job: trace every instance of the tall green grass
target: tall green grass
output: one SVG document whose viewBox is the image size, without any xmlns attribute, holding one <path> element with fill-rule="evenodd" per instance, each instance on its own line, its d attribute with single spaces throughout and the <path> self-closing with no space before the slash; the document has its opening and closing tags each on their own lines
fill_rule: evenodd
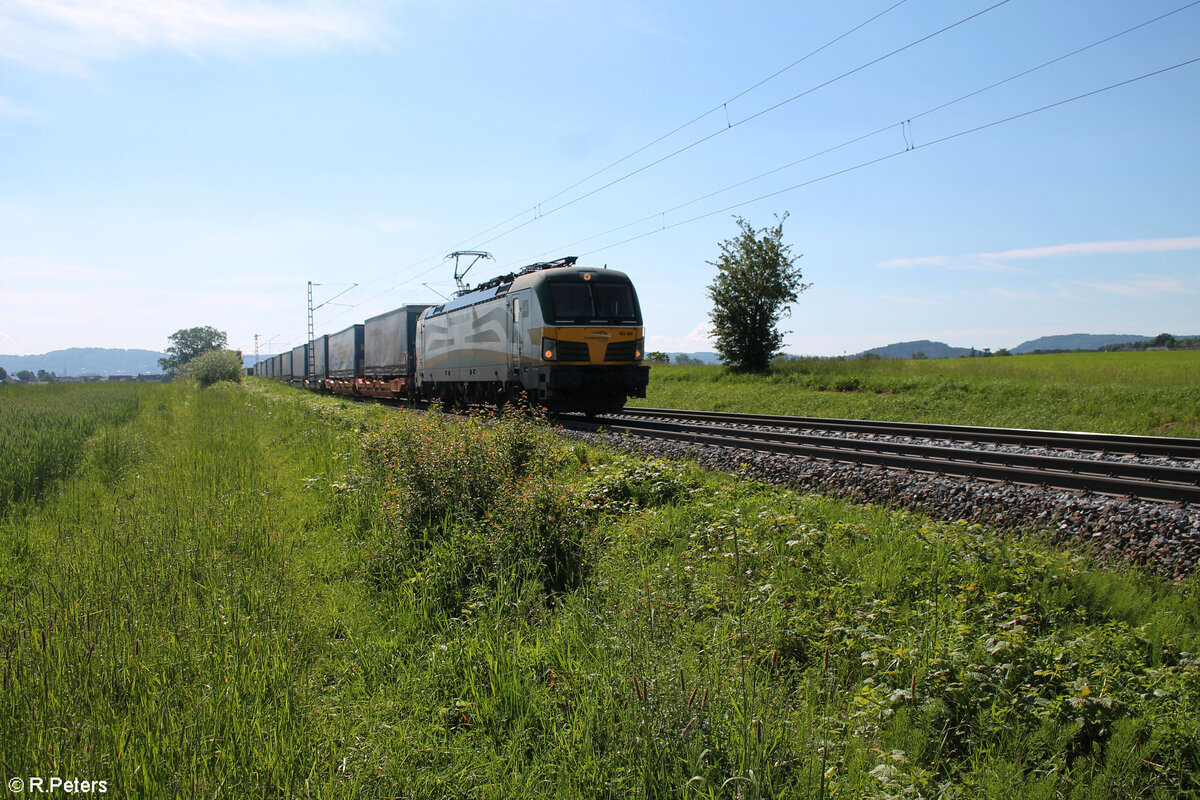
<svg viewBox="0 0 1200 800">
<path fill-rule="evenodd" d="M 511 417 L 462 420 L 331 400 L 254 381 L 247 387 L 169 387 L 161 403 L 126 424 L 100 428 L 77 472 L 0 526 L 0 761 L 15 776 L 60 775 L 109 781 L 111 794 L 138 797 L 673 797 L 720 798 L 1004 797 L 1180 797 L 1200 790 L 1200 587 L 1090 566 L 1086 559 L 983 529 L 825 499 L 559 440 L 537 422 Z"/>
<path fill-rule="evenodd" d="M 142 402 L 161 393 L 156 386 L 120 383 L 101 385 L 58 384 L 29 386 L 0 385 L 0 516 L 4 515 L 12 505 L 36 496 L 48 486 L 71 472 L 81 454 L 86 440 L 97 428 L 126 421 L 134 415 Z"/>
<path fill-rule="evenodd" d="M 196 393 L 185 384 L 172 384 L 164 401 L 129 425 L 105 428 L 76 475 L 40 504 L 0 525 L 0 648 L 0 756 L 15 775 L 105 779 L 118 796 L 294 796 L 318 778 L 326 785 L 338 768 L 322 720 L 334 705 L 324 696 L 347 665 L 326 666 L 332 632 L 347 624 L 335 611 L 341 595 L 327 590 L 323 572 L 344 573 L 346 560 L 308 483 L 343 470 L 336 457 L 349 451 L 349 431 L 294 403 L 255 403 L 251 395 L 223 385 Z M 323 534 L 319 547 L 308 538 L 319 528 Z"/>
<path fill-rule="evenodd" d="M 1149 435 L 1200 436 L 1200 350 L 1132 353 L 1086 353 L 930 360 L 857 360 L 815 359 L 778 363 L 765 375 L 738 374 L 719 366 L 653 366 L 647 398 L 630 402 L 643 406 L 743 412 L 1092 431 Z"/>
</svg>

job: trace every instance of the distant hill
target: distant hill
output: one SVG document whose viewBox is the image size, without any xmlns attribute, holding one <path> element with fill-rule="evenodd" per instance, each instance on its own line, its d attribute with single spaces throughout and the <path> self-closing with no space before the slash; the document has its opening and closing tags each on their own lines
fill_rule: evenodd
<svg viewBox="0 0 1200 800">
<path fill-rule="evenodd" d="M 93 348 L 70 348 L 37 355 L 0 355 L 0 367 L 4 367 L 11 375 L 22 370 L 54 372 L 59 377 L 90 375 L 134 375 L 161 372 L 157 361 L 166 355 L 161 352 L 137 349 Z"/>
<path fill-rule="evenodd" d="M 1025 354 L 1040 350 L 1097 350 L 1102 347 L 1109 345 L 1148 341 L 1154 338 L 1140 335 L 1084 334 L 1059 335 L 1047 336 L 1024 342 L 1011 350 L 1016 354 Z"/>
<path fill-rule="evenodd" d="M 672 352 L 667 354 L 671 357 L 671 363 L 676 363 L 679 356 L 684 355 L 691 359 L 697 360 L 705 364 L 717 364 L 721 363 L 719 355 L 713 352 L 702 352 L 686 353 Z"/>
<path fill-rule="evenodd" d="M 966 355 L 971 352 L 969 348 L 955 347 L 942 342 L 927 340 L 919 340 L 892 344 L 867 350 L 857 356 L 872 355 L 884 358 L 899 359 L 910 359 L 916 353 L 922 353 L 925 357 L 933 359 L 944 358 L 954 358 Z"/>
</svg>

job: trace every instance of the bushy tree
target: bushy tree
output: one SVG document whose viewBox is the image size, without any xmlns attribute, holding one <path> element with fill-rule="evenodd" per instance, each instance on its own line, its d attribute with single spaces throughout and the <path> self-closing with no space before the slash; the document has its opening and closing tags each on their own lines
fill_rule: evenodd
<svg viewBox="0 0 1200 800">
<path fill-rule="evenodd" d="M 159 366 L 164 372 L 173 377 L 177 376 L 186 365 L 196 358 L 206 353 L 222 350 L 227 344 L 227 334 L 208 325 L 186 329 L 181 329 L 170 336 L 169 340 L 172 344 L 166 349 L 167 357 L 159 359 Z"/>
<path fill-rule="evenodd" d="M 1174 348 L 1176 344 L 1176 339 L 1173 335 L 1164 332 L 1159 334 L 1153 341 L 1152 345 L 1156 347 Z"/>
<path fill-rule="evenodd" d="M 189 362 L 185 371 L 203 387 L 207 387 L 219 381 L 240 382 L 244 374 L 243 361 L 241 352 L 226 350 L 217 350 L 204 353 Z"/>
<path fill-rule="evenodd" d="M 756 230 L 743 218 L 734 217 L 742 233 L 719 244 L 721 254 L 717 261 L 708 263 L 718 268 L 718 272 L 708 289 L 713 306 L 710 316 L 716 341 L 716 349 L 726 363 L 738 369 L 753 371 L 765 370 L 773 356 L 780 351 L 784 333 L 778 330 L 779 319 L 791 313 L 789 307 L 809 285 L 801 283 L 802 273 L 795 263 L 801 256 L 792 256 L 790 246 L 782 242 L 783 224 L 787 217 L 786 212 L 773 227 Z"/>
<path fill-rule="evenodd" d="M 8 380 L 8 374 L 6 369 L 0 366 L 0 382 Z"/>
<path fill-rule="evenodd" d="M 661 351 L 651 351 L 646 353 L 645 360 L 650 363 L 665 364 L 670 364 L 670 355 Z"/>
<path fill-rule="evenodd" d="M 26 382 L 35 380 L 36 376 L 32 371 L 25 369 L 26 370 L 21 370 L 14 374 L 19 381 Z"/>
</svg>

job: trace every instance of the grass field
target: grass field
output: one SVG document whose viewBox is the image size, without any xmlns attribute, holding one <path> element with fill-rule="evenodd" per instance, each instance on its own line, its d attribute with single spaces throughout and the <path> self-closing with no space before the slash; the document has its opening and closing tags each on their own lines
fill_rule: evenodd
<svg viewBox="0 0 1200 800">
<path fill-rule="evenodd" d="M 1129 353 L 1082 353 L 928 360 L 856 360 L 812 359 L 776 365 L 768 375 L 739 375 L 719 366 L 652 366 L 648 398 L 630 403 L 653 407 L 960 424 L 1200 437 L 1200 350 Z"/>
<path fill-rule="evenodd" d="M 111 797 L 560 798 L 1179 797 L 1200 792 L 1200 587 L 1093 567 L 1085 559 L 974 526 L 944 524 L 570 443 L 528 420 L 453 419 L 339 401 L 252 381 L 247 387 L 137 387 L 137 414 L 100 423 L 62 476 L 38 492 L 22 491 L 0 521 L 0 759 L 8 777 L 53 776 L 107 781 Z"/>
<path fill-rule="evenodd" d="M 68 384 L 30 387 L 0 385 L 0 516 L 14 503 L 36 496 L 48 486 L 69 473 L 76 463 L 88 437 L 99 427 L 125 421 L 135 414 L 142 399 L 152 394 L 129 384 L 118 383 L 109 385 L 91 385 Z"/>
</svg>

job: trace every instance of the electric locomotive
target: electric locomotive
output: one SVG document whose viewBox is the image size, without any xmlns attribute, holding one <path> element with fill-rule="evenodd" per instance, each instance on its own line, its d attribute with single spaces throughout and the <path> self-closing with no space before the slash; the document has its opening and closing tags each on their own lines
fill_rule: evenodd
<svg viewBox="0 0 1200 800">
<path fill-rule="evenodd" d="M 523 396 L 552 411 L 581 411 L 591 414 L 621 410 L 628 397 L 644 397 L 650 369 L 644 365 L 644 328 L 636 292 L 627 274 L 613 270 L 575 267 L 575 256 L 528 266 L 518 272 L 492 279 L 446 303 L 426 309 L 416 323 L 416 391 L 419 396 L 448 403 L 505 402 Z"/>
</svg>

